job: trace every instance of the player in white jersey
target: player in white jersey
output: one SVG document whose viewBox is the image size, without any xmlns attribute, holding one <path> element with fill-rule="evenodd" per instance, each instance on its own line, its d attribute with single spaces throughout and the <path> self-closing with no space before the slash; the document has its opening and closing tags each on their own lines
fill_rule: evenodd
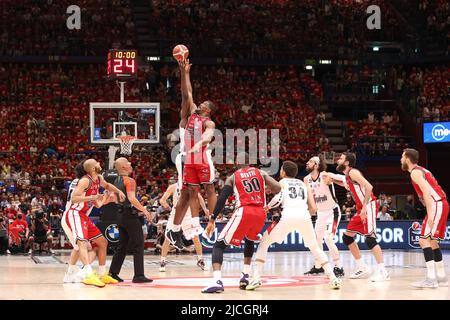
<svg viewBox="0 0 450 320">
<path fill-rule="evenodd" d="M 337 277 L 344 277 L 344 271 L 341 265 L 338 248 L 334 242 L 334 238 L 341 218 L 341 212 L 335 196 L 334 183 L 329 184 L 325 176 L 326 165 L 325 161 L 317 156 L 310 159 L 306 164 L 306 169 L 309 173 L 304 179 L 304 183 L 311 188 L 317 208 L 317 218 L 315 224 L 315 231 L 318 244 L 322 250 L 324 240 L 329 250 L 331 258 L 335 265 L 333 271 Z M 324 269 L 320 267 L 320 263 L 316 260 L 314 265 L 311 270 L 305 273 L 305 275 L 315 275 L 324 273 Z"/>
<path fill-rule="evenodd" d="M 325 270 L 325 274 L 329 277 L 331 287 L 338 290 L 343 282 L 335 276 L 325 253 L 320 248 L 317 242 L 312 223 L 310 213 L 316 212 L 316 207 L 311 190 L 303 181 L 295 178 L 298 171 L 297 165 L 293 162 L 285 160 L 280 171 L 280 176 L 282 179 L 280 182 L 281 190 L 270 202 L 266 207 L 267 211 L 282 204 L 283 209 L 280 220 L 274 221 L 270 227 L 265 231 L 256 253 L 256 266 L 253 278 L 247 286 L 245 290 L 253 290 L 262 285 L 261 276 L 268 249 L 271 244 L 276 242 L 281 243 L 289 233 L 296 230 L 300 232 L 303 238 L 305 245 L 311 251 L 315 258 Z"/>
<path fill-rule="evenodd" d="M 206 214 L 209 218 L 209 211 L 206 207 L 205 202 L 200 193 L 198 193 L 198 200 L 195 204 L 194 208 L 191 203 L 182 221 L 181 227 L 184 235 L 187 240 L 192 240 L 197 254 L 197 265 L 203 270 L 207 270 L 202 254 L 202 246 L 198 236 L 205 230 L 201 226 L 198 214 L 200 206 L 200 204 Z M 168 208 L 167 199 L 172 195 L 173 205 L 166 228 L 166 232 L 174 227 L 175 210 L 183 185 L 183 173 L 184 161 L 186 154 L 185 150 L 184 135 L 185 130 L 180 124 L 179 130 L 180 134 L 180 152 L 176 157 L 175 163 L 176 165 L 178 176 L 178 182 L 169 186 L 160 201 L 160 203 L 164 208 Z M 170 241 L 166 235 L 161 251 L 160 272 L 165 272 L 166 259 L 170 245 Z M 197 212 L 196 216 L 192 216 L 192 212 Z"/>
</svg>

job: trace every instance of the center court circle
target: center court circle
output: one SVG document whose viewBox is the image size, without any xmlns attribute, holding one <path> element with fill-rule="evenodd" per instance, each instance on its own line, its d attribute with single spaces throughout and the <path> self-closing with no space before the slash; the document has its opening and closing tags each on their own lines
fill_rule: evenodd
<svg viewBox="0 0 450 320">
<path fill-rule="evenodd" d="M 163 288 L 184 289 L 198 289 L 206 286 L 211 277 L 171 277 L 169 278 L 153 278 L 153 282 L 148 284 L 135 284 L 128 280 L 117 284 L 114 286 Z M 262 282 L 264 287 L 293 287 L 310 286 L 327 284 L 329 281 L 327 277 L 323 276 L 299 276 L 289 277 L 267 276 L 262 276 Z M 237 288 L 240 277 L 223 277 L 222 280 L 225 288 Z"/>
</svg>

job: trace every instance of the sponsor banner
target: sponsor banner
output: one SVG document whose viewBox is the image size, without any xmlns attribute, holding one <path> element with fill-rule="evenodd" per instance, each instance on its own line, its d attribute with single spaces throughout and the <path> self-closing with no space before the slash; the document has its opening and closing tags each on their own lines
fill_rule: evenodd
<svg viewBox="0 0 450 320">
<path fill-rule="evenodd" d="M 436 122 L 432 123 L 424 123 L 423 126 L 423 135 L 424 143 L 439 143 L 450 142 L 450 122 Z"/>
<path fill-rule="evenodd" d="M 419 238 L 421 230 L 421 226 L 422 222 L 414 221 L 377 221 L 377 240 L 383 249 L 419 249 Z M 301 234 L 297 232 L 293 232 L 287 236 L 281 244 L 276 243 L 270 246 L 269 251 L 298 251 L 307 250 L 304 245 Z M 205 252 L 210 252 L 216 238 L 226 224 L 217 222 L 215 231 L 210 240 L 203 235 L 200 236 Z M 347 227 L 347 222 L 341 222 L 336 233 L 334 241 L 340 250 L 346 250 L 348 249 L 342 241 L 342 237 Z M 448 221 L 444 240 L 440 242 L 441 249 L 450 249 L 450 221 Z M 364 242 L 364 237 L 357 235 L 355 240 L 362 250 L 367 248 Z M 243 242 L 241 247 L 228 247 L 225 252 L 241 252 L 243 249 Z M 269 227 L 271 223 L 266 223 L 261 234 Z M 326 245 L 324 242 L 324 247 L 326 250 Z M 205 223 L 202 227 L 206 227 Z"/>
</svg>

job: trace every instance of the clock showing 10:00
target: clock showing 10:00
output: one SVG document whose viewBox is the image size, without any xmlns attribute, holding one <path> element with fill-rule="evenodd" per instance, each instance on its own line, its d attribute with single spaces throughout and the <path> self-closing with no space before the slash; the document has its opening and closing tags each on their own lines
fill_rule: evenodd
<svg viewBox="0 0 450 320">
<path fill-rule="evenodd" d="M 137 78 L 137 50 L 119 49 L 110 49 L 108 53 L 108 57 L 107 62 L 108 62 L 107 73 L 108 77 L 115 79 L 132 78 Z"/>
</svg>

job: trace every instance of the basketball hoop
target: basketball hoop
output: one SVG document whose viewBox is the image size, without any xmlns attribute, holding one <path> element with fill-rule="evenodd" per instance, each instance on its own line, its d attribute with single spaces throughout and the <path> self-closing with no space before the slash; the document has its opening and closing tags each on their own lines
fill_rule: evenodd
<svg viewBox="0 0 450 320">
<path fill-rule="evenodd" d="M 124 135 L 126 136 L 121 136 L 117 137 L 120 141 L 121 150 L 121 154 L 127 155 L 131 155 L 132 153 L 132 146 L 134 142 L 136 139 L 136 137 L 134 136 Z"/>
</svg>

